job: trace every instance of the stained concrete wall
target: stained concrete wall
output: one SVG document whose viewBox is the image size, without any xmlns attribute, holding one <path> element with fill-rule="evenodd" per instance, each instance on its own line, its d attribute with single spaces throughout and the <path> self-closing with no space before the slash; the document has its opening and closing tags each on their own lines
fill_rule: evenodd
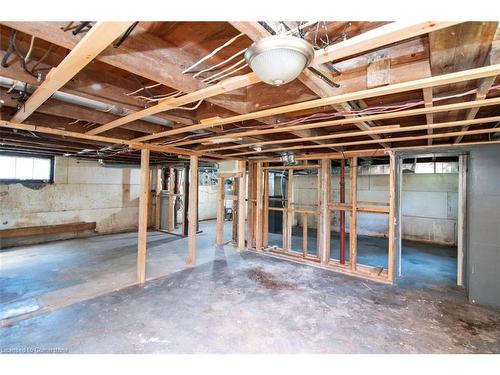
<svg viewBox="0 0 500 375">
<path fill-rule="evenodd" d="M 405 173 L 403 177 L 402 211 L 403 217 L 403 223 L 402 234 L 405 239 L 449 245 L 456 245 L 457 233 L 456 234 L 458 207 L 458 174 L 421 174 Z M 389 203 L 389 175 L 358 175 L 358 201 L 381 202 Z M 388 215 L 367 213 L 358 213 L 358 234 L 382 237 L 388 237 Z M 317 204 L 317 187 L 318 181 L 316 176 L 294 176 L 294 202 Z M 334 201 L 339 201 L 339 176 L 332 176 L 332 192 Z M 339 231 L 339 214 L 335 211 L 332 220 L 332 229 Z M 349 175 L 346 175 L 346 202 L 350 201 Z M 309 227 L 315 228 L 317 220 L 315 216 L 310 216 L 308 222 Z M 296 215 L 296 222 L 301 225 L 302 215 Z M 347 231 L 349 228 L 349 215 L 346 215 Z"/>
<path fill-rule="evenodd" d="M 96 231 L 101 234 L 136 230 L 138 223 L 138 206 L 140 186 L 140 168 L 103 168 L 94 161 L 81 161 L 73 158 L 55 157 L 54 184 L 32 185 L 14 184 L 0 185 L 0 229 L 59 224 L 78 222 L 96 222 Z M 200 186 L 199 199 L 200 220 L 216 217 L 216 187 L 208 186 Z M 68 233 L 55 235 L 9 239 L 2 240 L 1 247 L 41 242 L 49 240 L 72 238 L 78 236 L 95 234 L 87 232 L 85 233 Z M 153 180 L 152 187 L 156 186 Z"/>
<path fill-rule="evenodd" d="M 489 146 L 479 146 L 470 150 L 470 154 L 467 187 L 467 203 L 466 284 L 470 302 L 500 307 L 500 146 L 496 145 Z"/>
</svg>

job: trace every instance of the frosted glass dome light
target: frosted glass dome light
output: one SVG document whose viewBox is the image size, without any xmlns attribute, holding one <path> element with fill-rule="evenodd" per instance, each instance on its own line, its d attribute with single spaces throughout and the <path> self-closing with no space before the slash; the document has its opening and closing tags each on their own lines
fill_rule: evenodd
<svg viewBox="0 0 500 375">
<path fill-rule="evenodd" d="M 264 82 L 275 86 L 279 86 L 287 83 L 297 78 L 302 71 L 310 64 L 314 56 L 314 48 L 306 41 L 297 37 L 282 35 L 274 35 L 262 39 L 252 44 L 245 53 L 245 58 L 248 64 L 258 77 Z"/>
</svg>

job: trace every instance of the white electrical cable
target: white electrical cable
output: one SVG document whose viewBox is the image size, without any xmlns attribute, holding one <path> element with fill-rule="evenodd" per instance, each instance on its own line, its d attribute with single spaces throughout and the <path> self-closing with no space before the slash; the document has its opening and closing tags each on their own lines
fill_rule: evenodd
<svg viewBox="0 0 500 375">
<path fill-rule="evenodd" d="M 239 60 L 239 61 L 225 69 L 213 75 L 203 79 L 202 82 L 205 82 L 210 81 L 230 71 L 245 62 L 245 60 L 243 59 Z"/>
<path fill-rule="evenodd" d="M 210 58 L 216 54 L 218 52 L 231 44 L 240 37 L 244 35 L 245 34 L 241 33 L 239 34 L 228 41 L 221 46 L 212 51 L 212 52 L 196 62 L 192 65 L 183 71 L 184 74 L 188 72 L 201 63 L 206 60 Z"/>
<path fill-rule="evenodd" d="M 32 52 L 34 44 L 35 36 L 32 36 L 31 39 L 30 46 L 28 51 L 24 59 L 24 62 L 27 63 L 30 56 Z"/>
<path fill-rule="evenodd" d="M 248 64 L 244 64 L 244 65 L 237 69 L 227 73 L 224 75 L 220 77 L 219 77 L 207 82 L 204 83 L 209 84 L 210 84 L 216 81 L 220 81 L 223 77 L 224 78 L 245 68 L 248 67 Z"/>
<path fill-rule="evenodd" d="M 230 61 L 236 57 L 244 53 L 247 49 L 248 48 L 246 48 L 242 50 L 233 55 L 219 63 L 211 67 L 200 71 L 194 75 L 193 74 L 193 78 L 195 78 L 199 76 L 201 74 L 212 70 L 220 66 L 221 66 Z"/>
<path fill-rule="evenodd" d="M 158 83 L 148 86 L 142 87 L 130 93 L 125 93 L 125 95 L 130 96 L 135 94 L 143 90 L 152 88 L 157 87 L 163 84 L 159 83 Z"/>
</svg>

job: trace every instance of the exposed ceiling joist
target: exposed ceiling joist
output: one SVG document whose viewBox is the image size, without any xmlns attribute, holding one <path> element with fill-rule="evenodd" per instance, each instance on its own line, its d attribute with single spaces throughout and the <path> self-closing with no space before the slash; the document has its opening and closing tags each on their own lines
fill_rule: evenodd
<svg viewBox="0 0 500 375">
<path fill-rule="evenodd" d="M 86 34 L 80 42 L 71 51 L 58 66 L 50 71 L 45 80 L 23 105 L 21 109 L 12 117 L 11 121 L 15 123 L 21 123 L 27 118 L 58 90 L 72 78 L 125 31 L 133 22 L 97 22 Z"/>
</svg>

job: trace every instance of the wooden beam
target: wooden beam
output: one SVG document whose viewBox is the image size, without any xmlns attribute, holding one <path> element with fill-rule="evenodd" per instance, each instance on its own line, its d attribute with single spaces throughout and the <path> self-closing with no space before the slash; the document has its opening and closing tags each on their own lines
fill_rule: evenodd
<svg viewBox="0 0 500 375">
<path fill-rule="evenodd" d="M 198 157 L 194 155 L 190 157 L 190 171 L 189 194 L 188 221 L 189 221 L 188 234 L 188 246 L 187 267 L 194 267 L 196 260 L 196 237 L 198 214 Z"/>
<path fill-rule="evenodd" d="M 256 250 L 262 250 L 263 246 L 263 205 L 264 201 L 263 186 L 263 173 L 262 166 L 263 166 L 261 162 L 257 162 L 256 165 L 256 201 L 256 211 L 255 228 L 256 246 Z"/>
<path fill-rule="evenodd" d="M 350 255 L 350 266 L 352 271 L 356 271 L 357 267 L 357 201 L 357 157 L 352 157 L 350 160 L 350 202 L 351 206 L 350 219 L 350 229 L 349 233 L 350 245 L 349 249 Z"/>
<path fill-rule="evenodd" d="M 345 58 L 351 56 L 387 45 L 428 33 L 457 24 L 457 22 L 416 22 L 398 21 L 380 27 L 349 39 L 343 42 L 337 43 L 320 50 L 316 51 L 313 64 L 317 65 L 333 61 L 337 61 Z"/>
<path fill-rule="evenodd" d="M 162 170 L 161 166 L 157 166 L 156 177 L 155 199 L 155 229 L 159 231 L 161 224 L 161 201 L 162 179 Z"/>
<path fill-rule="evenodd" d="M 96 228 L 96 222 L 77 222 L 75 223 L 71 223 L 51 225 L 37 226 L 24 227 L 20 228 L 16 228 L 0 229 L 0 239 L 34 236 L 39 235 L 55 234 L 64 233 L 87 231 L 94 231 Z"/>
<path fill-rule="evenodd" d="M 389 154 L 390 158 L 389 181 L 389 221 L 388 225 L 389 229 L 388 240 L 388 280 L 392 283 L 394 280 L 394 272 L 395 256 L 394 252 L 395 246 L 395 173 L 396 175 L 395 166 L 395 157 L 394 152 L 391 151 Z"/>
<path fill-rule="evenodd" d="M 465 71 L 394 84 L 375 88 L 318 99 L 278 107 L 225 118 L 218 118 L 208 119 L 201 123 L 146 136 L 136 139 L 141 141 L 150 140 L 161 137 L 204 129 L 210 128 L 214 126 L 255 119 L 287 113 L 348 102 L 363 99 L 394 94 L 409 91 L 453 83 L 493 76 L 500 74 L 500 64 L 473 69 Z M 292 130 L 291 126 L 288 130 Z"/>
<path fill-rule="evenodd" d="M 50 71 L 45 80 L 29 98 L 12 118 L 11 121 L 15 123 L 21 123 L 27 118 L 51 96 L 73 77 L 127 29 L 133 22 L 97 22 L 69 54 L 64 59 L 58 66 Z"/>
<path fill-rule="evenodd" d="M 225 178 L 219 176 L 217 180 L 218 180 L 217 189 L 217 205 L 216 228 L 216 240 L 215 242 L 217 246 L 222 246 L 224 243 L 224 227 L 225 205 Z"/>
<path fill-rule="evenodd" d="M 318 238 L 320 262 L 325 265 L 329 263 L 330 259 L 330 242 L 331 220 L 328 205 L 330 199 L 331 183 L 331 160 L 327 159 L 321 159 L 320 180 L 319 195 L 320 222 L 319 239 Z"/>
<path fill-rule="evenodd" d="M 138 120 L 146 116 L 152 115 L 182 106 L 186 104 L 205 99 L 257 83 L 259 80 L 253 72 L 246 75 L 230 78 L 213 85 L 185 95 L 175 98 L 171 98 L 161 101 L 156 105 L 123 117 L 89 131 L 88 134 L 95 135 L 133 121 Z M 135 139 L 135 141 L 146 141 L 152 139 L 147 136 Z M 157 135 L 163 133 L 159 133 L 149 136 L 152 137 Z"/>
<path fill-rule="evenodd" d="M 359 117 L 355 119 L 349 118 L 335 120 L 331 120 L 313 123 L 308 123 L 270 129 L 245 131 L 241 132 L 231 133 L 231 137 L 244 137 L 246 134 L 251 135 L 257 135 L 261 136 L 267 134 L 271 134 L 283 132 L 288 132 L 294 129 L 306 129 L 318 127 L 330 127 L 351 124 L 359 120 L 364 120 L 368 121 L 375 120 L 384 120 L 409 116 L 420 115 L 430 113 L 452 111 L 470 108 L 486 106 L 491 106 L 500 104 L 500 98 L 492 98 L 483 100 L 456 103 L 426 108 L 419 108 Z M 226 135 L 207 138 L 202 138 L 194 140 L 176 143 L 174 146 L 183 146 L 203 142 L 216 140 L 229 137 Z M 261 145 L 263 142 L 255 142 L 243 145 L 231 146 L 225 146 L 224 149 L 237 148 L 241 148 L 250 145 Z M 203 151 L 214 151 L 223 147 L 218 148 L 207 149 Z"/>
<path fill-rule="evenodd" d="M 176 172 L 175 168 L 171 167 L 169 168 L 168 191 L 168 205 L 167 226 L 167 230 L 172 233 L 175 229 L 175 198 L 176 200 L 175 191 L 175 177 Z"/>
<path fill-rule="evenodd" d="M 238 161 L 238 168 L 241 175 L 238 190 L 238 215 L 237 238 L 237 249 L 240 251 L 245 250 L 245 225 L 247 213 L 245 200 L 246 196 L 246 161 Z"/>
<path fill-rule="evenodd" d="M 424 104 L 426 108 L 429 108 L 433 106 L 433 91 L 431 87 L 427 88 L 425 88 L 421 91 L 423 91 Z M 427 113 L 426 116 L 426 121 L 427 125 L 429 125 L 433 124 L 434 120 L 433 119 L 433 113 Z M 433 134 L 433 130 L 432 128 L 428 128 L 427 130 L 427 134 Z M 428 139 L 428 144 L 431 145 L 432 143 L 432 139 Z"/>
<path fill-rule="evenodd" d="M 483 129 L 468 131 L 459 131 L 447 133 L 437 133 L 429 135 L 417 136 L 410 136 L 394 138 L 390 139 L 391 143 L 397 142 L 408 141 L 423 140 L 460 136 L 494 133 L 498 132 L 499 128 L 486 128 L 488 129 Z M 371 140 L 364 140 L 348 142 L 329 143 L 322 145 L 309 145 L 293 146 L 276 148 L 262 151 L 263 152 L 272 152 L 298 150 L 306 150 L 310 149 L 323 148 L 326 146 L 334 147 L 347 146 L 355 146 L 369 144 L 379 143 L 378 140 L 369 139 Z M 259 153 L 256 151 L 252 152 L 247 152 L 227 155 L 229 157 L 240 157 L 246 155 Z"/>
<path fill-rule="evenodd" d="M 402 127 L 397 126 L 393 127 L 387 126 L 364 131 L 340 132 L 325 136 L 321 136 L 320 140 L 355 137 L 363 136 L 371 134 L 385 134 L 411 132 L 426 130 L 453 128 L 462 126 L 479 125 L 500 121 L 500 116 L 495 116 L 470 120 L 452 121 L 451 122 L 437 123 L 430 125 L 417 125 Z M 317 148 L 321 146 L 310 146 L 302 145 L 300 146 L 285 146 L 277 148 L 263 149 L 260 151 L 253 150 L 248 152 L 243 152 L 235 154 L 230 154 L 227 156 L 239 156 L 262 153 L 298 149 L 303 149 L 312 147 Z M 317 137 L 298 139 L 289 139 L 273 141 L 262 142 L 260 146 L 276 144 L 299 143 L 302 143 L 310 141 Z M 218 149 L 214 149 L 214 151 L 226 150 L 230 148 L 220 148 Z M 329 145 L 331 144 L 325 143 L 322 145 Z M 349 145 L 355 144 L 352 141 Z M 359 143 L 364 141 L 355 141 Z M 390 138 L 391 142 L 394 138 Z"/>
<path fill-rule="evenodd" d="M 146 264 L 147 242 L 148 211 L 150 173 L 149 175 L 149 161 L 150 151 L 144 148 L 141 152 L 140 188 L 139 205 L 138 234 L 137 272 L 138 284 L 144 284 L 146 277 Z"/>
</svg>

